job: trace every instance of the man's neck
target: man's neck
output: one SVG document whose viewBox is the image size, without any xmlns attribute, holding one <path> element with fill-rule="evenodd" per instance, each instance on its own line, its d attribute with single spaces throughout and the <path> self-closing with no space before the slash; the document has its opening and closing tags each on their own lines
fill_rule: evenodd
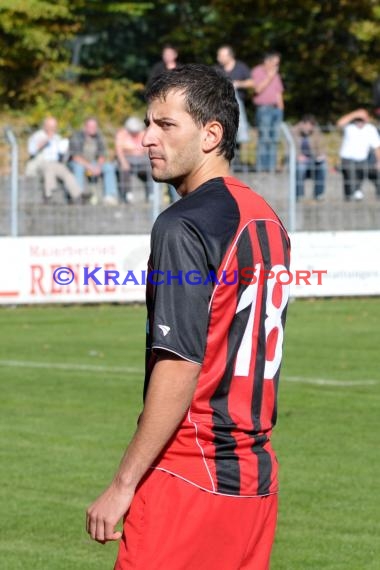
<svg viewBox="0 0 380 570">
<path fill-rule="evenodd" d="M 221 157 L 217 157 L 215 160 L 209 161 L 202 164 L 200 166 L 197 170 L 192 173 L 181 182 L 176 189 L 179 195 L 183 197 L 189 194 L 208 181 L 214 178 L 230 176 L 231 175 L 228 162 Z"/>
</svg>

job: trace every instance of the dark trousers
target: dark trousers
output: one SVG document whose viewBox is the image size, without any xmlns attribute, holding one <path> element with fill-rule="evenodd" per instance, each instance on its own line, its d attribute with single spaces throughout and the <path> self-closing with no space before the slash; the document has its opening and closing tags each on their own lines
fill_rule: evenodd
<svg viewBox="0 0 380 570">
<path fill-rule="evenodd" d="M 377 196 L 380 197 L 380 172 L 373 163 L 367 160 L 359 161 L 348 159 L 342 159 L 341 167 L 343 176 L 344 190 L 344 197 L 349 200 L 355 191 L 359 190 L 364 179 L 369 179 L 374 183 Z"/>
<path fill-rule="evenodd" d="M 316 198 L 320 196 L 324 193 L 325 189 L 326 169 L 326 165 L 325 161 L 317 161 L 312 158 L 310 158 L 304 161 L 298 161 L 296 168 L 296 191 L 297 197 L 302 197 L 304 194 L 304 182 L 306 178 L 311 178 L 314 182 L 314 197 Z"/>
</svg>

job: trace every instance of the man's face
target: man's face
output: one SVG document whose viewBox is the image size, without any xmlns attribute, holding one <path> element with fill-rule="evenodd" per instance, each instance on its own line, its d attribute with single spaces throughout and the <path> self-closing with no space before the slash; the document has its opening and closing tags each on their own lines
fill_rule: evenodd
<svg viewBox="0 0 380 570">
<path fill-rule="evenodd" d="M 154 99 L 148 107 L 146 119 L 147 128 L 141 144 L 148 149 L 153 178 L 157 181 L 171 182 L 177 187 L 200 167 L 204 158 L 202 152 L 202 138 L 203 128 L 197 126 L 185 108 L 185 101 L 183 93 L 178 91 L 170 91 L 167 95 L 166 100 Z"/>
<path fill-rule="evenodd" d="M 171 48 L 164 48 L 163 52 L 162 53 L 162 60 L 163 60 L 165 64 L 169 64 L 175 62 L 178 56 L 177 52 L 175 49 Z"/>
<path fill-rule="evenodd" d="M 85 122 L 85 131 L 86 135 L 90 136 L 94 136 L 97 134 L 98 128 L 97 120 L 91 119 Z"/>
<path fill-rule="evenodd" d="M 365 122 L 363 119 L 358 118 L 353 121 L 356 126 L 361 129 L 363 128 L 366 123 Z"/>
<path fill-rule="evenodd" d="M 44 123 L 44 128 L 45 132 L 49 135 L 55 134 L 57 130 L 57 123 L 56 119 L 51 117 L 52 118 L 47 118 Z"/>
<path fill-rule="evenodd" d="M 276 72 L 279 68 L 280 64 L 280 57 L 276 55 L 268 58 L 265 60 L 264 64 L 267 69 L 276 70 Z"/>
<path fill-rule="evenodd" d="M 217 59 L 218 63 L 222 66 L 224 66 L 231 62 L 232 58 L 232 54 L 228 48 L 220 48 L 217 53 Z"/>
<path fill-rule="evenodd" d="M 301 125 L 301 129 L 304 134 L 307 135 L 311 134 L 313 131 L 314 126 L 312 122 L 310 121 L 302 121 Z"/>
</svg>

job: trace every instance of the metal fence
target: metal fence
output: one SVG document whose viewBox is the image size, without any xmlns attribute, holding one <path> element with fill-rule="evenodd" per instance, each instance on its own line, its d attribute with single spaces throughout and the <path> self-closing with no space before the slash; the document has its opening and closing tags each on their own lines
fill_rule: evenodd
<svg viewBox="0 0 380 570">
<path fill-rule="evenodd" d="M 3 131 L 0 152 L 0 236 L 55 235 L 85 235 L 136 234 L 149 232 L 153 221 L 159 212 L 170 204 L 172 196 L 167 184 L 155 184 L 153 193 L 147 202 L 145 183 L 136 176 L 132 176 L 131 183 L 133 202 L 126 204 L 121 194 L 118 203 L 108 204 L 102 200 L 101 179 L 91 186 L 91 199 L 79 204 L 70 204 L 63 186 L 56 189 L 51 202 L 44 204 L 41 182 L 38 178 L 25 177 L 26 147 L 26 137 L 8 128 Z M 314 200 L 314 181 L 307 179 L 305 183 L 305 193 L 302 199 L 296 199 L 296 185 L 297 171 L 295 149 L 291 131 L 288 125 L 283 122 L 277 150 L 277 167 L 269 172 L 255 172 L 255 156 L 257 145 L 257 131 L 251 128 L 249 142 L 242 144 L 232 166 L 235 175 L 253 188 L 266 199 L 279 215 L 290 231 L 305 230 L 351 230 L 378 229 L 380 221 L 380 201 L 376 195 L 374 183 L 365 176 L 361 186 L 364 196 L 364 200 L 348 202 L 344 200 L 343 177 L 339 167 L 338 154 L 340 134 L 330 129 L 326 135 L 328 154 L 325 190 L 322 200 Z"/>
</svg>

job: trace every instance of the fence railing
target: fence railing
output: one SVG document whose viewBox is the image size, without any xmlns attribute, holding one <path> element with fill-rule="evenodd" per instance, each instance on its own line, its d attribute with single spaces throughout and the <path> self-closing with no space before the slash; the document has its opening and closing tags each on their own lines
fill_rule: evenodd
<svg viewBox="0 0 380 570">
<path fill-rule="evenodd" d="M 18 192 L 19 170 L 18 145 L 16 138 L 12 130 L 8 127 L 4 131 L 6 139 L 11 147 L 11 166 L 10 189 L 11 201 L 10 199 L 11 208 L 10 206 L 11 220 L 10 224 L 11 226 L 10 232 L 12 237 L 16 237 L 18 234 Z"/>
<path fill-rule="evenodd" d="M 91 189 L 96 199 L 79 203 L 71 203 L 63 187 L 57 188 L 51 201 L 44 203 L 41 181 L 38 177 L 25 176 L 26 140 L 8 128 L 4 132 L 0 162 L 0 235 L 88 235 L 137 234 L 148 233 L 159 212 L 173 201 L 173 189 L 164 184 L 154 184 L 152 193 L 147 200 L 146 187 L 143 178 L 133 173 L 130 183 L 133 201 L 127 203 L 121 193 L 113 204 L 102 202 L 102 189 L 97 182 Z M 380 178 L 372 179 L 368 172 L 362 172 L 360 183 L 365 198 L 347 202 L 344 193 L 344 173 L 339 167 L 338 152 L 341 134 L 331 129 L 326 137 L 327 157 L 324 174 L 324 192 L 321 200 L 315 200 L 315 173 L 311 172 L 311 179 L 301 180 L 305 187 L 304 197 L 299 195 L 300 169 L 291 130 L 287 124 L 282 123 L 277 150 L 276 168 L 269 171 L 256 171 L 257 130 L 251 128 L 249 141 L 241 145 L 231 167 L 234 173 L 264 197 L 276 211 L 290 231 L 305 230 L 349 230 L 378 229 L 380 222 L 380 200 L 377 191 Z"/>
</svg>

